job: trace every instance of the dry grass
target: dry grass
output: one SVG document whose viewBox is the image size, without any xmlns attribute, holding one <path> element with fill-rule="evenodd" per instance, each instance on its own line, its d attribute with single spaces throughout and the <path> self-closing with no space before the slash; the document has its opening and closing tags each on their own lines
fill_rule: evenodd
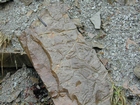
<svg viewBox="0 0 140 105">
<path fill-rule="evenodd" d="M 112 85 L 113 97 L 112 95 L 111 105 L 127 105 L 125 95 L 124 96 L 124 91 L 122 87 L 115 86 L 114 82 Z"/>
<path fill-rule="evenodd" d="M 7 47 L 11 41 L 11 38 L 13 38 L 5 35 L 1 32 L 0 33 L 0 49 L 3 53 L 5 49 Z M 1 61 L 1 71 L 2 77 L 4 73 L 3 68 L 3 61 L 4 57 L 2 52 Z"/>
</svg>

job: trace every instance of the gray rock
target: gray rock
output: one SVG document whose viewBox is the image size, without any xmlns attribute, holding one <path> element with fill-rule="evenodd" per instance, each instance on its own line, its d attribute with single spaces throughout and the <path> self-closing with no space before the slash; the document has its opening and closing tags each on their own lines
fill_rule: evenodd
<svg viewBox="0 0 140 105">
<path fill-rule="evenodd" d="M 28 96 L 25 100 L 27 102 L 31 102 L 36 103 L 37 101 L 37 99 L 36 98 L 32 96 Z"/>
<path fill-rule="evenodd" d="M 33 0 L 19 0 L 22 2 L 27 6 L 29 6 L 31 4 Z"/>
<path fill-rule="evenodd" d="M 134 69 L 134 73 L 136 76 L 137 77 L 140 79 L 140 64 L 138 64 Z"/>
<path fill-rule="evenodd" d="M 8 1 L 11 1 L 9 0 L 0 0 L 0 3 L 4 3 Z"/>
<path fill-rule="evenodd" d="M 91 22 L 94 24 L 95 28 L 96 29 L 100 29 L 101 25 L 100 12 L 101 11 L 98 12 L 90 18 Z"/>
<path fill-rule="evenodd" d="M 103 49 L 104 47 L 104 45 L 96 41 L 92 41 L 92 47 L 95 48 Z"/>
</svg>

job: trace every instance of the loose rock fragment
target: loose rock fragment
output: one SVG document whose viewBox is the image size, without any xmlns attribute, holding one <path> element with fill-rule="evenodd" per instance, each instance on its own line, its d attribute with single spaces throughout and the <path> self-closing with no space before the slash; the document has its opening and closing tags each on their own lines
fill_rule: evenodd
<svg viewBox="0 0 140 105">
<path fill-rule="evenodd" d="M 79 18 L 75 18 L 73 19 L 72 19 L 74 23 L 77 27 L 82 27 L 82 25 Z"/>
<path fill-rule="evenodd" d="M 129 90 L 133 93 L 131 94 L 136 95 L 140 97 L 140 92 L 139 88 L 135 85 L 133 85 L 129 87 Z"/>
<path fill-rule="evenodd" d="M 127 48 L 128 50 L 130 45 L 134 45 L 137 46 L 136 42 L 133 41 L 128 38 L 126 42 L 126 50 Z"/>
<path fill-rule="evenodd" d="M 31 4 L 33 0 L 19 0 L 22 2 L 27 6 L 29 6 Z"/>
<path fill-rule="evenodd" d="M 101 59 L 100 59 L 103 64 L 108 71 L 110 68 L 111 68 L 108 62 L 109 62 L 109 59 L 103 58 Z"/>
<path fill-rule="evenodd" d="M 104 45 L 96 41 L 92 41 L 92 47 L 95 48 L 103 49 L 104 47 Z"/>
<path fill-rule="evenodd" d="M 100 29 L 101 25 L 100 12 L 101 11 L 98 12 L 90 18 L 91 22 L 94 24 L 95 28 L 96 29 Z"/>
<path fill-rule="evenodd" d="M 29 17 L 32 15 L 33 11 L 31 10 L 27 12 L 26 16 Z"/>
<path fill-rule="evenodd" d="M 93 38 L 95 35 L 91 33 L 88 33 L 88 36 L 91 38 Z"/>
<path fill-rule="evenodd" d="M 138 64 L 134 69 L 134 73 L 140 80 L 140 64 Z"/>
<path fill-rule="evenodd" d="M 78 9 L 79 7 L 80 9 L 79 0 L 75 0 L 75 5 Z"/>
</svg>

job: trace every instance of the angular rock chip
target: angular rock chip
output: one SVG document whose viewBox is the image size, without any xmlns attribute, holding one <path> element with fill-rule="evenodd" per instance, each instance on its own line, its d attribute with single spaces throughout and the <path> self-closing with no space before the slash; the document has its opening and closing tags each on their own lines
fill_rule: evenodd
<svg viewBox="0 0 140 105">
<path fill-rule="evenodd" d="M 140 64 L 138 64 L 134 69 L 134 73 L 137 77 L 138 78 L 140 79 Z"/>
<path fill-rule="evenodd" d="M 96 41 L 92 41 L 92 47 L 95 48 L 103 49 L 104 47 L 104 45 Z"/>
<path fill-rule="evenodd" d="M 29 6 L 31 4 L 33 0 L 19 0 L 22 2 L 27 6 Z"/>
<path fill-rule="evenodd" d="M 41 11 L 40 16 L 44 23 L 48 25 L 45 27 L 42 23 L 37 20 L 33 22 L 30 28 L 26 29 L 24 33 L 19 37 L 19 41 L 20 41 L 22 46 L 32 62 L 34 67 L 40 76 L 49 92 L 55 104 L 56 105 L 110 105 L 110 86 L 107 77 L 108 75 L 106 70 L 97 57 L 95 50 L 91 47 L 86 44 L 84 39 L 81 34 L 77 31 L 76 27 L 73 22 L 68 16 L 66 12 L 68 8 L 63 4 L 51 4 Z"/>
<path fill-rule="evenodd" d="M 95 28 L 96 29 L 100 29 L 101 25 L 100 10 L 99 12 L 98 12 L 90 18 L 91 22 L 94 24 Z"/>
</svg>

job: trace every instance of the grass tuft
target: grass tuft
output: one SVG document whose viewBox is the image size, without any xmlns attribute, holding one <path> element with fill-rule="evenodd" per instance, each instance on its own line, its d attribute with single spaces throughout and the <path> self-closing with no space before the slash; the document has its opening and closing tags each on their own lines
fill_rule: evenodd
<svg viewBox="0 0 140 105">
<path fill-rule="evenodd" d="M 111 105 L 127 105 L 126 100 L 124 93 L 124 91 L 122 87 L 115 86 L 114 82 L 112 85 L 113 95 L 111 101 Z"/>
</svg>

